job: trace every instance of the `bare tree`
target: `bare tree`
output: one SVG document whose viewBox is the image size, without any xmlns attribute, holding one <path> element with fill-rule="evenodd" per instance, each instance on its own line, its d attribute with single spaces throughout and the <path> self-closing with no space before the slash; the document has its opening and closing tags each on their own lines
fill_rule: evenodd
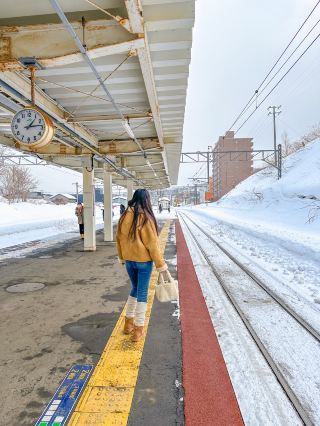
<svg viewBox="0 0 320 426">
<path fill-rule="evenodd" d="M 304 135 L 294 142 L 289 145 L 288 154 L 290 154 L 299 150 L 303 148 L 308 144 L 314 141 L 315 140 L 320 138 L 320 123 L 317 124 L 317 125 L 313 127 L 311 131 Z"/>
<path fill-rule="evenodd" d="M 8 165 L 3 168 L 0 175 L 0 191 L 1 195 L 8 199 L 9 203 L 17 201 L 26 201 L 29 192 L 36 188 L 37 182 L 31 174 L 31 172 L 26 168 L 16 165 Z"/>
<path fill-rule="evenodd" d="M 6 147 L 5 147 L 1 145 L 0 146 L 0 176 L 1 174 L 1 173 L 5 166 L 5 161 L 4 156 L 6 153 Z"/>
<path fill-rule="evenodd" d="M 282 155 L 285 157 L 289 155 L 290 153 L 290 146 L 291 144 L 288 135 L 289 134 L 285 131 L 284 131 L 281 136 L 282 140 Z"/>
</svg>

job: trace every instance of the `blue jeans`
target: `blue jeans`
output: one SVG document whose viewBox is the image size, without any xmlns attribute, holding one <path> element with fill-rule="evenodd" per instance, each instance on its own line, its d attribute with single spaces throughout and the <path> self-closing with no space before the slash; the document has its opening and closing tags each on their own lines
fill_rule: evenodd
<svg viewBox="0 0 320 426">
<path fill-rule="evenodd" d="M 153 265 L 152 261 L 143 262 L 127 261 L 125 263 L 128 274 L 132 285 L 132 289 L 129 296 L 136 297 L 138 302 L 147 302 L 148 289 Z"/>
</svg>

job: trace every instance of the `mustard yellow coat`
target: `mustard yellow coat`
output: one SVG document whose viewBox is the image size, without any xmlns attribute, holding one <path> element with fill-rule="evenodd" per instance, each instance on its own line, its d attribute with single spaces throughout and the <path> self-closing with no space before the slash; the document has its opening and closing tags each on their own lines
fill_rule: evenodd
<svg viewBox="0 0 320 426">
<path fill-rule="evenodd" d="M 118 226 L 117 234 L 116 238 L 118 255 L 121 262 L 127 260 L 139 262 L 153 261 L 158 270 L 166 269 L 166 264 L 160 249 L 159 240 L 154 224 L 149 219 L 143 227 L 139 226 L 142 222 L 144 218 L 144 213 L 140 213 L 139 217 L 135 240 L 129 239 L 129 232 L 134 218 L 133 210 L 129 208 L 122 222 L 120 231 Z"/>
</svg>

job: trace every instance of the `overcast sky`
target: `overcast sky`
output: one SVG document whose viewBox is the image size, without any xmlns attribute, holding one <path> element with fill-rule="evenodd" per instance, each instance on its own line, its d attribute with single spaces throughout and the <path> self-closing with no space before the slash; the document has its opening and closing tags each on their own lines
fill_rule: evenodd
<svg viewBox="0 0 320 426">
<path fill-rule="evenodd" d="M 224 134 L 266 75 L 269 70 L 316 3 L 316 0 L 271 0 L 267 1 L 247 0 L 196 0 L 196 18 L 193 36 L 193 43 L 184 130 L 183 151 L 207 150 L 208 145 L 214 145 L 220 135 Z M 279 140 L 285 129 L 292 140 L 308 131 L 320 121 L 319 101 L 320 89 L 320 63 L 319 59 L 320 37 L 268 99 L 260 107 L 239 133 L 240 137 L 253 137 L 255 148 L 273 148 L 272 120 L 267 114 L 267 106 L 272 105 L 282 105 L 282 111 L 278 121 Z M 199 167 L 191 168 L 189 164 L 180 166 L 179 184 L 189 183 L 187 177 L 192 177 Z M 320 24 L 310 35 L 288 64 L 288 68 L 319 32 Z M 320 5 L 297 40 L 296 46 L 320 16 Z"/>
<path fill-rule="evenodd" d="M 220 135 L 223 135 L 264 78 L 268 71 L 315 4 L 317 0 L 270 0 L 265 2 L 254 0 L 196 0 L 196 14 L 185 119 L 183 151 L 207 150 L 208 145 L 214 145 Z M 237 136 L 253 137 L 255 147 L 268 149 L 273 146 L 271 117 L 267 116 L 267 106 L 272 105 L 282 105 L 282 111 L 278 121 L 278 140 L 286 129 L 290 139 L 294 140 L 308 131 L 319 122 L 320 68 L 319 54 L 320 37 L 296 66 L 241 130 Z M 55 173 L 54 168 L 39 168 L 35 171 L 39 181 L 39 188 L 53 192 L 57 191 L 72 192 L 72 182 L 81 181 L 81 176 L 62 169 Z M 190 183 L 187 178 L 193 176 L 200 166 L 180 165 L 179 185 Z M 288 68 L 319 32 L 320 24 L 318 25 L 287 65 Z M 297 40 L 295 47 L 310 28 L 320 17 L 320 5 Z"/>
</svg>

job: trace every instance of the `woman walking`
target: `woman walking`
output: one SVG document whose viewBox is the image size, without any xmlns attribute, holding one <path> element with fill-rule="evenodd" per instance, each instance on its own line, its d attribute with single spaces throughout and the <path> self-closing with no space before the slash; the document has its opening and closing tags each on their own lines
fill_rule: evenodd
<svg viewBox="0 0 320 426">
<path fill-rule="evenodd" d="M 163 272 L 167 270 L 167 266 L 161 253 L 158 236 L 158 226 L 153 212 L 149 192 L 145 189 L 139 189 L 135 191 L 132 199 L 128 203 L 128 207 L 121 217 L 119 221 L 117 233 L 117 249 L 120 263 L 125 263 L 132 287 L 127 303 L 124 331 L 125 334 L 132 334 L 132 341 L 137 342 L 142 338 L 147 306 L 148 289 L 154 261 L 158 272 Z"/>
<path fill-rule="evenodd" d="M 83 239 L 84 237 L 84 208 L 82 204 L 83 203 L 78 202 L 75 210 L 75 214 L 78 218 L 79 230 L 80 234 L 80 238 Z"/>
</svg>

